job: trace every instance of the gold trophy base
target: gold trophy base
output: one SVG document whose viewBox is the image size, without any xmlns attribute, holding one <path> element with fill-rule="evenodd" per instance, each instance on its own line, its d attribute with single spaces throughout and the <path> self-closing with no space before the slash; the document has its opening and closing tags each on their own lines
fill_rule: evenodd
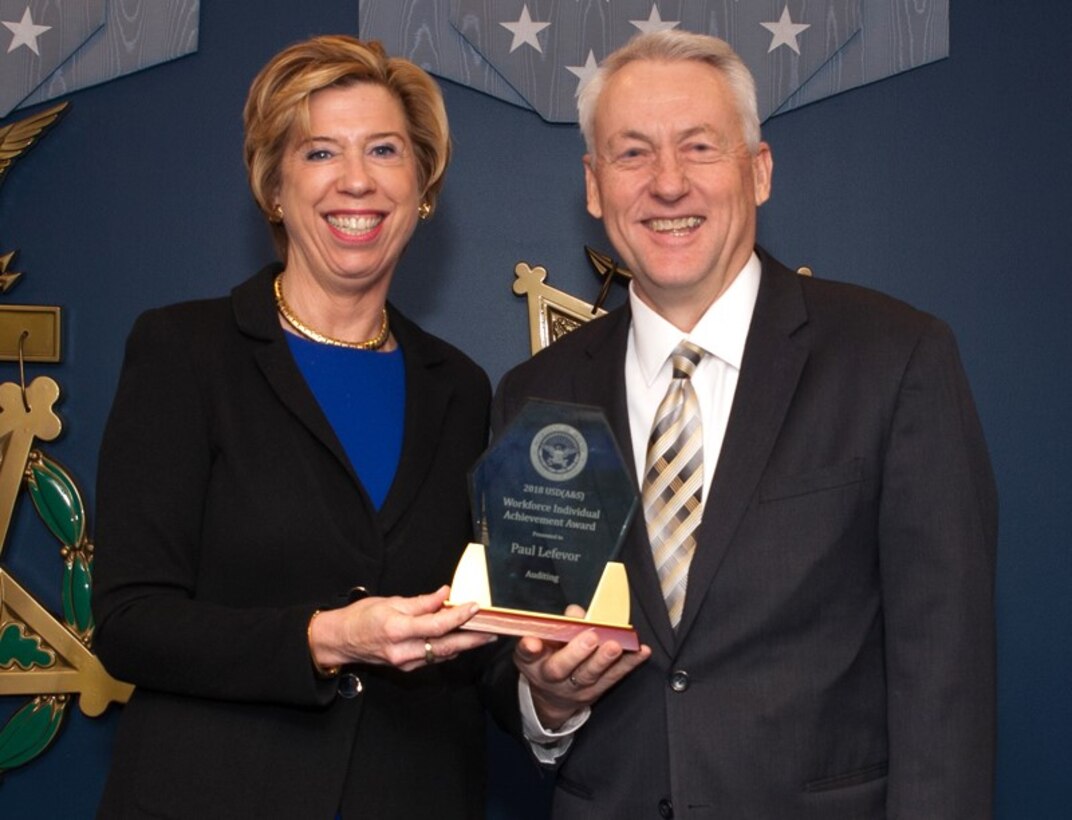
<svg viewBox="0 0 1072 820">
<path fill-rule="evenodd" d="M 463 629 L 504 635 L 527 636 L 564 643 L 586 630 L 594 630 L 602 641 L 615 640 L 627 651 L 639 650 L 638 636 L 629 623 L 630 602 L 625 566 L 618 562 L 608 562 L 584 619 L 496 607 L 492 607 L 484 544 L 470 542 L 459 562 L 454 575 L 448 605 L 476 602 L 481 610 L 463 625 Z"/>
</svg>

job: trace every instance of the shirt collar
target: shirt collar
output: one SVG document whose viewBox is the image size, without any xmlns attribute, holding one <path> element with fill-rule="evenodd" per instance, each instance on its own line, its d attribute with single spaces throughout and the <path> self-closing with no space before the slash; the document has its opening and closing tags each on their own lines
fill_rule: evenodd
<svg viewBox="0 0 1072 820">
<path fill-rule="evenodd" d="M 690 334 L 685 334 L 653 310 L 636 295 L 634 285 L 630 284 L 629 297 L 632 314 L 632 331 L 635 354 L 645 382 L 651 385 L 679 342 L 686 338 L 736 369 L 740 369 L 746 340 L 759 289 L 761 264 L 754 251 L 746 264 L 727 289 L 705 312 Z"/>
</svg>

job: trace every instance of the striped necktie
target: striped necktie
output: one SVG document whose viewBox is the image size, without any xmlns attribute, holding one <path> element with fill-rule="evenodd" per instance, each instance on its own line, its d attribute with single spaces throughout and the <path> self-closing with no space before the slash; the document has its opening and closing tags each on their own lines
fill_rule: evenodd
<svg viewBox="0 0 1072 820">
<path fill-rule="evenodd" d="M 642 492 L 646 522 L 656 568 L 672 625 L 676 629 L 682 617 L 689 566 L 696 546 L 694 533 L 702 518 L 703 464 L 703 439 L 700 412 L 691 377 L 706 352 L 684 339 L 672 353 L 673 374 L 668 390 L 657 411 L 648 446 Z"/>
</svg>

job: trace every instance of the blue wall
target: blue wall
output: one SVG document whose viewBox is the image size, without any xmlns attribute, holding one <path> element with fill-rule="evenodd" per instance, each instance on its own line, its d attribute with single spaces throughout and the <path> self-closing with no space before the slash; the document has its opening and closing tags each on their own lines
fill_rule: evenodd
<svg viewBox="0 0 1072 820">
<path fill-rule="evenodd" d="M 1072 284 L 1063 252 L 1072 232 L 1072 117 L 1068 100 L 1072 14 L 1064 0 L 1013 3 L 954 3 L 949 59 L 772 119 L 764 128 L 775 157 L 774 194 L 761 216 L 761 241 L 789 265 L 809 264 L 818 275 L 876 286 L 946 318 L 957 331 L 992 451 L 1002 497 L 999 566 L 999 817 L 1004 820 L 1064 818 L 1072 801 L 1072 696 L 1072 552 L 1068 544 L 1071 390 L 1067 372 Z M 203 4 L 198 54 L 73 95 L 70 115 L 12 171 L 0 191 L 0 253 L 20 249 L 13 268 L 27 275 L 4 302 L 63 305 L 65 362 L 30 369 L 60 381 L 65 435 L 45 448 L 73 471 L 92 503 L 97 446 L 116 381 L 126 332 L 145 307 L 225 291 L 271 257 L 271 244 L 247 193 L 240 153 L 240 109 L 252 74 L 282 45 L 310 34 L 357 30 L 354 0 L 322 0 L 314 4 L 231 0 Z M 439 213 L 419 230 L 395 282 L 393 299 L 418 321 L 468 350 L 494 379 L 528 354 L 525 304 L 510 292 L 516 262 L 545 265 L 554 286 L 591 299 L 599 285 L 583 258 L 582 245 L 610 248 L 584 211 L 579 138 L 572 127 L 546 125 L 536 115 L 444 82 L 457 148 Z M 0 784 L 0 817 L 90 817 L 105 771 L 116 713 L 91 721 L 76 711 L 52 750 Z M 58 609 L 59 548 L 23 502 L 4 551 L 4 562 L 38 597 Z M 546 784 L 538 784 L 511 747 L 496 739 L 494 817 L 539 816 Z M 0 381 L 17 380 L 15 367 L 0 364 Z M 14 704 L 0 701 L 0 721 Z"/>
</svg>

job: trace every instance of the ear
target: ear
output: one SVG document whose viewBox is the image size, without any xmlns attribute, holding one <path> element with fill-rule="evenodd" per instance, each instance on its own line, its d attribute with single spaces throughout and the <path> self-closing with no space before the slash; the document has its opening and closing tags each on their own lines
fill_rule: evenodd
<svg viewBox="0 0 1072 820">
<path fill-rule="evenodd" d="M 773 160 L 769 145 L 762 141 L 752 159 L 755 202 L 757 207 L 766 202 L 770 196 L 772 180 Z"/>
<path fill-rule="evenodd" d="M 583 158 L 585 173 L 586 196 L 587 208 L 590 215 L 597 219 L 601 219 L 603 212 L 600 195 L 598 179 L 594 167 L 594 158 L 589 154 L 585 154 Z"/>
</svg>

